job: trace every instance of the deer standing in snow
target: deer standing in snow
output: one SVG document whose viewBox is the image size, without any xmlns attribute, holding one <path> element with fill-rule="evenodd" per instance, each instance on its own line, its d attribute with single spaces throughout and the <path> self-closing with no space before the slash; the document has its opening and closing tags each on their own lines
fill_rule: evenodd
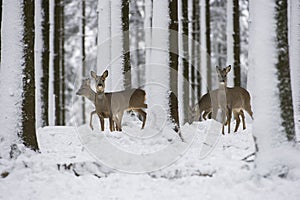
<svg viewBox="0 0 300 200">
<path fill-rule="evenodd" d="M 201 121 L 202 119 L 207 120 L 207 115 L 210 119 L 211 117 L 212 109 L 211 102 L 210 93 L 206 93 L 206 94 L 202 96 L 198 102 L 192 109 L 190 108 L 189 114 L 190 116 L 189 123 L 191 123 L 198 120 Z M 233 111 L 232 111 L 234 115 L 234 119 L 236 120 L 236 125 L 234 131 L 235 133 L 238 129 L 240 124 L 240 115 L 242 118 L 243 129 L 246 129 L 245 118 L 245 116 L 243 110 L 241 110 L 239 111 L 234 109 Z"/>
<path fill-rule="evenodd" d="M 128 110 L 132 110 L 139 113 L 143 118 L 142 129 L 144 128 L 146 120 L 146 116 L 147 116 L 146 112 L 141 109 L 147 108 L 147 104 L 144 103 L 146 94 L 144 90 L 140 89 L 129 89 L 121 91 L 105 93 L 105 81 L 108 75 L 107 69 L 100 77 L 95 72 L 91 71 L 91 75 L 95 81 L 96 91 L 95 100 L 96 112 L 100 118 L 102 130 L 104 130 L 104 118 L 108 117 L 116 123 L 116 128 L 118 131 L 122 131 L 121 125 L 124 111 Z"/>
<path fill-rule="evenodd" d="M 82 96 L 87 98 L 88 99 L 96 106 L 95 102 L 96 98 L 96 93 L 91 89 L 90 84 L 90 79 L 88 78 L 84 80 L 83 81 L 79 89 L 76 93 L 76 95 Z M 109 117 L 110 129 L 110 131 L 114 131 L 115 130 L 114 121 L 113 123 L 112 117 L 108 116 L 105 117 Z M 92 119 L 93 115 L 97 113 L 96 110 L 95 110 L 91 112 L 90 117 L 90 122 L 89 124 L 91 129 L 93 130 Z M 104 129 L 104 125 L 102 128 L 101 118 L 98 114 L 100 120 L 101 128 L 102 132 Z"/>
<path fill-rule="evenodd" d="M 251 117 L 253 120 L 253 113 L 251 109 L 250 100 L 250 96 L 249 92 L 245 89 L 241 87 L 237 87 L 229 88 L 227 86 L 227 75 L 231 68 L 231 65 L 223 69 L 217 66 L 216 69 L 218 74 L 219 88 L 209 93 L 212 101 L 212 118 L 217 119 L 218 110 L 221 109 L 221 114 L 223 126 L 222 129 L 222 134 L 224 134 L 224 127 L 227 123 L 228 127 L 228 133 L 230 133 L 230 124 L 231 120 L 232 112 L 239 118 L 238 115 L 241 111 L 245 110 Z M 227 119 L 225 121 L 225 115 Z"/>
</svg>

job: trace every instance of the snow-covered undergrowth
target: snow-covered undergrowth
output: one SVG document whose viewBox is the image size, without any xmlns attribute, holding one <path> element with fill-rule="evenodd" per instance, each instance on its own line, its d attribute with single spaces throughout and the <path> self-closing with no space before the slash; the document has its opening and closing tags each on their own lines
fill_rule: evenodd
<svg viewBox="0 0 300 200">
<path fill-rule="evenodd" d="M 251 124 L 247 124 L 247 129 L 222 136 L 218 135 L 217 140 L 207 140 L 212 121 L 196 122 L 182 127 L 182 133 L 186 140 L 183 144 L 175 133 L 169 126 L 160 134 L 164 136 L 151 136 L 153 129 L 145 127 L 145 130 L 140 130 L 140 124 L 128 115 L 124 118 L 123 133 L 106 131 L 102 134 L 99 130 L 99 124 L 94 132 L 88 131 L 88 125 L 77 128 L 73 127 L 48 127 L 38 130 L 38 137 L 41 153 L 34 153 L 19 145 L 20 154 L 14 159 L 0 159 L 0 199 L 229 199 L 299 199 L 300 180 L 296 168 L 291 170 L 286 177 L 282 178 L 273 176 L 262 178 L 254 173 L 254 157 L 250 156 L 255 150 L 252 134 Z M 169 146 L 177 147 L 183 151 L 166 154 L 174 157 L 172 164 L 165 165 L 159 170 L 139 174 L 120 172 L 135 166 L 152 167 L 157 165 L 144 165 L 133 159 L 124 160 L 116 165 L 114 170 L 105 165 L 95 151 L 95 146 L 87 144 L 98 144 L 101 154 L 108 154 L 113 150 L 100 147 L 105 137 L 115 148 L 142 158 L 146 154 L 152 154 L 163 159 L 165 149 Z M 210 146 L 209 150 L 205 150 L 205 146 Z M 156 151 L 160 151 L 160 155 L 155 155 Z M 205 157 L 204 151 L 209 152 Z M 111 161 L 119 160 L 114 157 Z M 121 154 L 119 159 L 123 159 Z"/>
</svg>

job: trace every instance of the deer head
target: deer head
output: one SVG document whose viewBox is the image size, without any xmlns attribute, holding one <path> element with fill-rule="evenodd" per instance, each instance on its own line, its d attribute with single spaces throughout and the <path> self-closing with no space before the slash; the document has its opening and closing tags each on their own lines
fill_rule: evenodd
<svg viewBox="0 0 300 200">
<path fill-rule="evenodd" d="M 105 70 L 101 76 L 99 76 L 93 71 L 91 71 L 91 75 L 93 79 L 94 77 L 95 81 L 95 85 L 97 94 L 98 93 L 103 93 L 105 88 L 105 81 L 108 75 L 108 71 L 106 69 L 106 72 Z"/>
</svg>

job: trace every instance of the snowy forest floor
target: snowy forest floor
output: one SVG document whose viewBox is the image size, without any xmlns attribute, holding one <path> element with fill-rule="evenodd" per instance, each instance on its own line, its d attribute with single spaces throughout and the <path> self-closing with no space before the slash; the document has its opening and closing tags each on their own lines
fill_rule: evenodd
<svg viewBox="0 0 300 200">
<path fill-rule="evenodd" d="M 247 124 L 247 129 L 234 133 L 219 136 L 209 155 L 201 157 L 200 153 L 204 140 L 208 133 L 207 129 L 212 121 L 195 122 L 191 125 L 182 126 L 183 133 L 188 132 L 196 133 L 192 144 L 182 156 L 173 163 L 161 169 L 152 172 L 136 174 L 121 172 L 117 170 L 113 170 L 98 162 L 88 152 L 83 144 L 105 137 L 114 143 L 123 146 L 128 151 L 142 152 L 146 149 L 160 148 L 169 143 L 168 136 L 160 138 L 156 143 L 147 141 L 136 145 L 134 140 L 126 139 L 124 132 L 134 131 L 138 134 L 145 134 L 151 132 L 151 129 L 140 130 L 132 125 L 125 116 L 123 133 L 106 131 L 102 133 L 94 130 L 87 138 L 82 138 L 77 130 L 88 130 L 88 125 L 77 128 L 73 127 L 46 127 L 38 130 L 38 137 L 41 153 L 36 153 L 26 150 L 15 159 L 0 159 L 0 170 L 2 178 L 0 178 L 0 199 L 81 199 L 215 199 L 300 199 L 300 180 L 291 175 L 284 178 L 276 177 L 269 177 L 265 178 L 255 175 L 254 168 L 253 156 L 243 159 L 254 152 L 254 145 L 251 124 Z M 179 144 L 181 142 L 177 137 L 172 138 Z M 166 129 L 163 133 L 168 132 Z"/>
</svg>

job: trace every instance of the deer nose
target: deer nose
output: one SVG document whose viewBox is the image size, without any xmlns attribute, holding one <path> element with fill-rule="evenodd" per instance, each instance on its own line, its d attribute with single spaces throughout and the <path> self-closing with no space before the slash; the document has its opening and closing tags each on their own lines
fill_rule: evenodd
<svg viewBox="0 0 300 200">
<path fill-rule="evenodd" d="M 103 87 L 103 84 L 99 83 L 98 86 L 99 87 Z"/>
</svg>

